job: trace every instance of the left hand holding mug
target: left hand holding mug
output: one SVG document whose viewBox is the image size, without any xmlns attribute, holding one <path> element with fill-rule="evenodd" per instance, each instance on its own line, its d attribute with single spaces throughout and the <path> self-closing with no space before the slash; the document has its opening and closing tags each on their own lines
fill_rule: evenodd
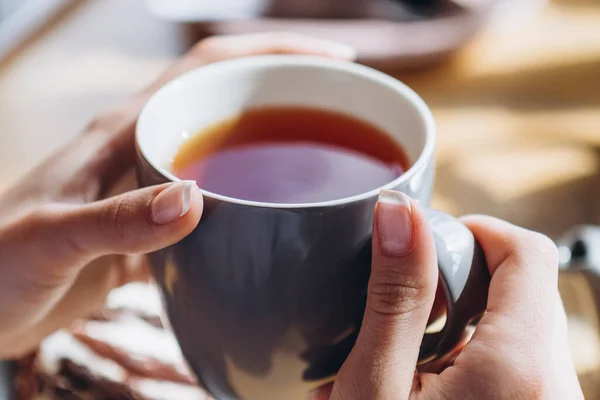
<svg viewBox="0 0 600 400">
<path fill-rule="evenodd" d="M 488 298 L 487 313 L 480 321 L 470 342 L 445 359 L 417 368 L 419 348 L 435 297 L 437 282 L 437 266 L 433 238 L 422 210 L 417 204 L 393 204 L 380 202 L 377 206 L 373 234 L 373 261 L 366 310 L 361 330 L 353 350 L 338 374 L 335 383 L 316 392 L 313 400 L 435 400 L 439 399 L 480 400 L 584 399 L 569 350 L 566 317 L 557 289 L 558 256 L 555 244 L 545 236 L 490 217 L 475 216 L 463 219 L 481 245 L 492 276 Z"/>
<path fill-rule="evenodd" d="M 342 45 L 290 34 L 259 34 L 255 35 L 212 37 L 202 41 L 145 90 L 114 109 L 95 118 L 82 134 L 35 169 L 0 197 L 0 359 L 19 357 L 34 349 L 43 338 L 78 318 L 88 315 L 100 307 L 111 289 L 130 281 L 148 278 L 143 257 L 134 255 L 159 249 L 179 241 L 196 227 L 202 212 L 202 196 L 196 185 L 190 182 L 182 182 L 129 191 L 115 197 L 106 198 L 120 179 L 133 169 L 135 159 L 134 132 L 138 114 L 150 96 L 165 83 L 183 73 L 209 63 L 227 59 L 259 54 L 282 53 L 307 54 L 349 60 L 354 57 L 353 51 Z"/>
</svg>

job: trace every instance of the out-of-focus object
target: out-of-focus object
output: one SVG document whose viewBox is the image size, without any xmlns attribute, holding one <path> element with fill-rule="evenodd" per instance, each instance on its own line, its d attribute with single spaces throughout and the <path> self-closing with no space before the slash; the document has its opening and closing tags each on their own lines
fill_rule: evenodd
<svg viewBox="0 0 600 400">
<path fill-rule="evenodd" d="M 84 399 L 137 400 L 211 400 L 203 390 L 198 387 L 188 371 L 174 336 L 160 321 L 160 295 L 154 286 L 144 283 L 133 283 L 112 291 L 103 309 L 83 321 L 76 321 L 71 327 L 54 333 L 44 340 L 36 352 L 13 363 L 0 363 L 0 400 L 51 400 Z M 6 390 L 2 391 L 2 383 L 6 384 Z"/>
<path fill-rule="evenodd" d="M 395 69 L 420 66 L 444 59 L 465 45 L 497 16 L 506 19 L 522 21 L 547 0 L 308 0 L 223 0 L 216 2 L 189 0 L 147 0 L 150 10 L 159 17 L 188 25 L 196 39 L 213 34 L 233 34 L 278 31 L 294 32 L 342 42 L 357 49 L 359 61 L 379 67 Z"/>
<path fill-rule="evenodd" d="M 558 242 L 560 261 L 560 273 L 559 287 L 568 317 L 569 325 L 569 339 L 579 378 L 585 393 L 600 393 L 600 255 L 600 227 L 587 225 L 577 226 L 566 232 Z"/>
<path fill-rule="evenodd" d="M 7 361 L 0 361 L 0 399 L 7 400 L 13 400 L 12 380 L 14 376 L 15 365 Z"/>
<path fill-rule="evenodd" d="M 600 282 L 600 226 L 582 225 L 569 230 L 558 242 L 559 249 L 561 270 L 570 272 L 575 271 L 582 272 L 587 274 Z"/>
<path fill-rule="evenodd" d="M 2 60 L 13 51 L 67 5 L 74 2 L 74 0 L 0 0 L 0 61 Z"/>
</svg>

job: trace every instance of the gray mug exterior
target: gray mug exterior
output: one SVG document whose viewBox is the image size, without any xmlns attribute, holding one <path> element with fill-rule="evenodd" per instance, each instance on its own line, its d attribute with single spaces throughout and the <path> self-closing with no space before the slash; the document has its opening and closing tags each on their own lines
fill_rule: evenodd
<svg viewBox="0 0 600 400">
<path fill-rule="evenodd" d="M 350 198 L 315 204 L 283 205 L 249 202 L 204 192 L 204 211 L 198 227 L 180 242 L 149 255 L 152 273 L 162 295 L 167 318 L 165 322 L 174 332 L 187 362 L 203 387 L 218 400 L 306 400 L 311 390 L 334 378 L 353 346 L 363 319 L 371 262 L 371 234 L 378 189 Z M 164 166 L 164 155 L 172 137 L 183 131 L 198 128 L 198 118 L 208 121 L 249 102 L 301 102 L 315 106 L 333 106 L 387 125 L 412 157 L 413 164 L 407 173 L 384 187 L 400 191 L 417 200 L 425 207 L 434 235 L 441 281 L 446 297 L 447 321 L 442 331 L 424 334 L 419 360 L 424 363 L 442 356 L 452 350 L 462 338 L 466 325 L 476 321 L 485 312 L 489 275 L 483 255 L 472 233 L 454 217 L 427 208 L 432 194 L 435 164 L 434 155 L 435 127 L 430 111 L 416 94 L 396 80 L 379 72 L 354 64 L 291 56 L 258 56 L 211 65 L 192 72 L 166 86 L 153 96 L 140 115 L 137 128 L 137 172 L 140 188 L 177 180 Z M 426 144 L 420 148 L 413 139 Z"/>
<path fill-rule="evenodd" d="M 149 255 L 153 275 L 162 293 L 169 322 L 188 362 L 202 386 L 218 399 L 239 399 L 241 395 L 227 376 L 232 365 L 257 381 L 265 380 L 264 394 L 269 392 L 269 375 L 286 375 L 273 361 L 276 352 L 298 358 L 306 367 L 289 378 L 301 383 L 322 382 L 334 376 L 352 348 L 362 321 L 370 272 L 371 236 L 376 196 L 335 206 L 298 208 L 272 208 L 238 204 L 205 196 L 202 220 L 194 231 L 179 243 Z M 455 323 L 455 333 L 441 332 L 424 341 L 421 359 L 433 358 L 450 350 L 459 341 L 463 327 L 485 309 L 486 276 L 485 263 L 469 230 L 453 218 L 437 211 L 427 210 L 434 230 L 440 268 L 447 291 L 450 322 L 454 314 L 452 307 L 462 296 L 470 274 L 475 295 L 466 300 L 468 310 Z M 401 191 L 425 205 L 429 203 L 433 185 L 434 161 L 431 157 L 424 169 L 394 189 Z M 141 187 L 169 182 L 139 154 L 138 160 L 138 178 Z M 446 343 L 441 337 L 446 333 Z"/>
</svg>

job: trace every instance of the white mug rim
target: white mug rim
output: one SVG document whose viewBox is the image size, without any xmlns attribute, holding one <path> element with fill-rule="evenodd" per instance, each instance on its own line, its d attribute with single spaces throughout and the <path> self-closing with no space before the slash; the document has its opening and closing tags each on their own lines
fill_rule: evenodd
<svg viewBox="0 0 600 400">
<path fill-rule="evenodd" d="M 303 66 L 336 70 L 361 76 L 390 88 L 410 102 L 415 107 L 418 114 L 423 120 L 425 128 L 425 144 L 419 156 L 409 169 L 397 178 L 378 188 L 355 195 L 326 201 L 306 203 L 275 203 L 246 200 L 222 195 L 200 188 L 202 195 L 206 198 L 214 199 L 223 202 L 255 207 L 287 209 L 326 207 L 342 206 L 378 196 L 380 190 L 397 188 L 409 181 L 418 174 L 423 172 L 431 161 L 435 152 L 436 126 L 432 112 L 421 97 L 405 84 L 393 77 L 377 70 L 360 64 L 314 56 L 278 54 L 276 55 L 259 55 L 227 60 L 212 63 L 187 72 L 167 83 L 153 94 L 143 107 L 138 117 L 135 132 L 135 142 L 139 153 L 151 167 L 169 181 L 178 182 L 182 180 L 149 158 L 140 143 L 140 139 L 143 134 L 140 129 L 141 121 L 149 117 L 149 111 L 152 103 L 159 101 L 163 94 L 175 86 L 184 85 L 189 81 L 197 80 L 199 75 L 207 75 L 229 69 L 242 69 L 246 67 Z"/>
</svg>

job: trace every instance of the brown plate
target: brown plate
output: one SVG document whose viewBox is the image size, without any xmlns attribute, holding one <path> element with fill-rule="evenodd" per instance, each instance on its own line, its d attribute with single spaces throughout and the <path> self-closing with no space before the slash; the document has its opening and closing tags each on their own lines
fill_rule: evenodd
<svg viewBox="0 0 600 400">
<path fill-rule="evenodd" d="M 348 44 L 357 50 L 360 62 L 381 68 L 396 69 L 420 66 L 444 59 L 466 45 L 490 20 L 496 7 L 511 0 L 441 1 L 439 5 L 418 13 L 395 0 L 353 0 L 349 1 L 319 0 L 319 4 L 308 8 L 307 3 L 313 3 L 317 0 L 272 0 L 267 10 L 253 10 L 245 9 L 228 15 L 225 11 L 216 14 L 200 7 L 201 2 L 187 13 L 182 9 L 176 12 L 168 7 L 166 2 L 160 3 L 164 6 L 150 9 L 161 17 L 185 24 L 189 29 L 191 41 L 210 35 L 252 33 L 280 31 L 293 32 L 336 41 Z"/>
</svg>

